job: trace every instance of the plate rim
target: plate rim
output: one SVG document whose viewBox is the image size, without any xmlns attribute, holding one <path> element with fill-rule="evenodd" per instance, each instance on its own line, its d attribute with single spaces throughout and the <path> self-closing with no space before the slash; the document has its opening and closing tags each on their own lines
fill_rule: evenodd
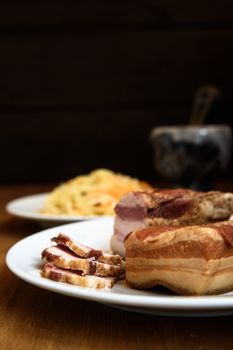
<svg viewBox="0 0 233 350">
<path fill-rule="evenodd" d="M 61 294 L 82 299 L 89 300 L 106 304 L 127 306 L 129 308 L 143 308 L 153 310 L 156 312 L 156 310 L 186 311 L 195 312 L 207 312 L 214 313 L 233 309 L 233 294 L 229 294 L 208 296 L 189 296 L 167 295 L 163 296 L 159 295 L 139 295 L 119 293 L 113 289 L 107 290 L 94 290 L 87 288 L 80 287 L 45 279 L 41 276 L 31 275 L 27 272 L 23 271 L 19 268 L 12 266 L 12 258 L 15 249 L 24 244 L 28 240 L 38 240 L 40 235 L 44 235 L 48 237 L 55 230 L 69 229 L 70 226 L 91 225 L 95 224 L 98 225 L 99 220 L 104 221 L 109 220 L 109 224 L 113 222 L 113 218 L 103 218 L 95 221 L 87 221 L 72 223 L 40 231 L 24 238 L 13 245 L 8 251 L 6 257 L 6 263 L 8 267 L 16 276 L 25 281 L 40 288 Z"/>
</svg>

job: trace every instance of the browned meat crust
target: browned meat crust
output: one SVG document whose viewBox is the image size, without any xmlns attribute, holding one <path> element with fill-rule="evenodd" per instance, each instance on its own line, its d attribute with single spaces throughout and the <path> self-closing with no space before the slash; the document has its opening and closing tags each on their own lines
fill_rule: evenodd
<svg viewBox="0 0 233 350">
<path fill-rule="evenodd" d="M 190 226 L 181 226 L 153 227 L 133 232 L 127 236 L 125 240 L 126 256 L 126 280 L 130 286 L 141 289 L 148 288 L 158 285 L 162 285 L 180 294 L 186 294 L 195 295 L 224 293 L 233 289 L 233 221 L 227 221 L 213 224 Z"/>
</svg>

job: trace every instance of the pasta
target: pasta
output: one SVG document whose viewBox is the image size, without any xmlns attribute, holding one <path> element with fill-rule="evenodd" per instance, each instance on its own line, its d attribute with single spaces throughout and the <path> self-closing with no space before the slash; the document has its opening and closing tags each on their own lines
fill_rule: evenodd
<svg viewBox="0 0 233 350">
<path fill-rule="evenodd" d="M 150 185 L 137 179 L 124 175 L 116 173 L 107 169 L 98 169 L 86 175 L 79 176 L 64 183 L 55 188 L 49 195 L 44 205 L 42 213 L 46 214 L 59 215 L 96 216 L 107 215 L 114 215 L 114 207 L 124 193 L 131 191 L 140 191 L 151 189 Z"/>
</svg>

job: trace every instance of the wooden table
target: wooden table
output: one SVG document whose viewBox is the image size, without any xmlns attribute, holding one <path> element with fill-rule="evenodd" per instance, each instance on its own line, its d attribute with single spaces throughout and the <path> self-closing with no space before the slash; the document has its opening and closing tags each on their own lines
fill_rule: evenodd
<svg viewBox="0 0 233 350">
<path fill-rule="evenodd" d="M 41 229 L 32 222 L 12 217 L 4 211 L 5 203 L 14 198 L 29 194 L 41 192 L 50 188 L 42 185 L 25 186 L 19 185 L 0 187 L 0 318 L 0 350 L 42 350 L 76 349 L 81 350 L 91 349 L 100 350 L 117 349 L 121 350 L 174 349 L 193 349 L 197 350 L 212 349 L 233 349 L 233 333 L 232 329 L 233 317 L 192 318 L 152 316 L 119 310 L 97 303 L 64 296 L 40 289 L 20 280 L 9 271 L 5 263 L 5 256 L 8 249 L 17 241 Z"/>
</svg>

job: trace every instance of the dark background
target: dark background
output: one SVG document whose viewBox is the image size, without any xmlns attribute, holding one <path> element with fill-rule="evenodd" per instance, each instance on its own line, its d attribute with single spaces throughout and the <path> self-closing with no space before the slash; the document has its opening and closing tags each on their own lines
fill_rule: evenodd
<svg viewBox="0 0 233 350">
<path fill-rule="evenodd" d="M 207 123 L 225 123 L 232 124 L 233 108 L 233 6 L 231 0 L 213 1 L 151 0 L 97 1 L 42 0 L 38 1 L 2 1 L 0 15 L 0 136 L 1 161 L 0 182 L 61 181 L 99 167 L 105 167 L 152 181 L 158 177 L 153 168 L 153 152 L 148 140 L 149 131 L 157 125 L 188 124 L 195 90 L 204 84 L 214 84 L 222 91 L 224 98 L 217 111 L 208 117 Z M 232 162 L 225 176 L 230 177 L 233 167 Z"/>
</svg>

